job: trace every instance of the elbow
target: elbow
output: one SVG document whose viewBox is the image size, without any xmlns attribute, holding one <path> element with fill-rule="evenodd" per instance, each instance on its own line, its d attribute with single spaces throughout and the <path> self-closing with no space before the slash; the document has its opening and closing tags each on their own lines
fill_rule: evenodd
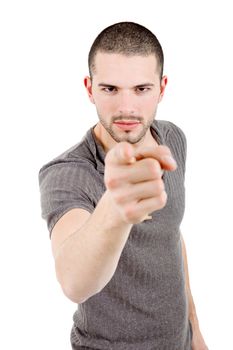
<svg viewBox="0 0 233 350">
<path fill-rule="evenodd" d="M 79 278 L 76 274 L 70 273 L 67 272 L 67 269 L 64 269 L 64 265 L 57 259 L 55 263 L 55 267 L 57 280 L 59 283 L 64 294 L 68 299 L 77 304 L 81 304 L 88 300 L 89 298 L 98 293 L 99 293 L 100 290 L 96 290 L 96 286 L 88 284 L 84 280 Z"/>
<path fill-rule="evenodd" d="M 79 283 L 75 282 L 74 284 L 74 281 L 78 279 L 76 278 L 67 278 L 67 276 L 60 278 L 62 277 L 59 278 L 57 273 L 57 279 L 59 283 L 64 294 L 68 299 L 77 304 L 81 304 L 83 303 L 96 293 L 96 291 L 94 292 L 89 291 L 84 288 L 79 287 L 84 285 L 81 281 Z"/>
<path fill-rule="evenodd" d="M 82 296 L 81 297 L 80 288 L 77 287 L 77 283 L 73 283 L 75 279 L 70 276 L 68 278 L 67 274 L 61 273 L 61 270 L 58 269 L 56 265 L 56 277 L 65 296 L 71 301 L 77 304 L 80 304 L 84 302 L 88 299 L 88 297 Z"/>
<path fill-rule="evenodd" d="M 88 299 L 96 294 L 98 294 L 101 290 L 96 291 L 91 291 L 85 292 L 85 291 L 80 289 L 77 285 L 75 285 L 72 283 L 67 283 L 65 284 L 60 282 L 61 287 L 63 292 L 68 299 L 77 304 L 81 304 L 88 300 Z"/>
<path fill-rule="evenodd" d="M 70 286 L 65 286 L 60 283 L 62 290 L 65 296 L 71 301 L 77 304 L 81 304 L 85 302 L 88 298 L 89 297 L 81 297 L 75 288 L 74 288 Z"/>
<path fill-rule="evenodd" d="M 64 265 L 58 257 L 55 261 L 55 266 L 56 278 L 65 296 L 71 301 L 77 304 L 80 304 L 86 301 L 88 298 L 82 296 L 81 298 L 80 293 L 78 286 L 77 288 L 77 283 L 73 282 L 78 279 L 66 272 L 68 271 L 64 269 Z"/>
</svg>

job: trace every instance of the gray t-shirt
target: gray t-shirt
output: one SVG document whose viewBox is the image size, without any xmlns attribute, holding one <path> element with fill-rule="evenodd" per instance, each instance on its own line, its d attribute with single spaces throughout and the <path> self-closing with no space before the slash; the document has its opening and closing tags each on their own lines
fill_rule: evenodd
<svg viewBox="0 0 233 350">
<path fill-rule="evenodd" d="M 133 225 L 128 239 L 123 250 L 115 273 L 107 285 L 98 293 L 79 305 L 73 317 L 74 322 L 71 333 L 71 339 L 72 349 L 131 350 L 191 350 L 191 327 L 188 317 L 188 306 L 185 288 L 185 280 L 180 233 L 180 225 L 183 217 L 185 205 L 185 190 L 184 185 L 186 150 L 186 140 L 182 130 L 169 121 L 154 120 L 151 129 L 152 134 L 158 144 L 163 144 L 169 147 L 178 165 L 177 169 L 173 172 L 164 172 L 163 178 L 168 197 L 166 206 L 162 209 L 151 213 L 153 220 L 146 220 L 141 223 Z M 47 221 L 48 229 L 50 233 L 58 219 L 72 208 L 82 208 L 92 213 L 106 189 L 104 182 L 104 160 L 106 154 L 94 134 L 92 126 L 80 142 L 41 168 L 39 174 L 39 180 L 41 195 L 42 217 Z"/>
</svg>

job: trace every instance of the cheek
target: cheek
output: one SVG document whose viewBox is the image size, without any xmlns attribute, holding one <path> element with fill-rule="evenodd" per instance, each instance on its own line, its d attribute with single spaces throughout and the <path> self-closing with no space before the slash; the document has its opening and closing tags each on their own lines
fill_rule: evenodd
<svg viewBox="0 0 233 350">
<path fill-rule="evenodd" d="M 114 108 L 112 104 L 109 100 L 105 98 L 100 98 L 102 99 L 96 99 L 95 101 L 95 105 L 98 112 L 102 117 L 108 116 L 114 112 Z"/>
<path fill-rule="evenodd" d="M 148 98 L 145 98 L 142 105 L 141 106 L 142 113 L 144 110 L 144 112 L 148 112 L 148 114 L 149 114 L 154 111 L 157 107 L 158 103 L 158 98 L 156 97 L 152 97 Z"/>
<path fill-rule="evenodd" d="M 117 107 L 114 99 L 109 97 L 110 96 L 97 95 L 93 98 L 95 99 L 95 103 L 97 110 L 101 112 L 103 114 L 109 114 L 109 112 L 114 112 L 114 111 L 116 108 Z"/>
</svg>

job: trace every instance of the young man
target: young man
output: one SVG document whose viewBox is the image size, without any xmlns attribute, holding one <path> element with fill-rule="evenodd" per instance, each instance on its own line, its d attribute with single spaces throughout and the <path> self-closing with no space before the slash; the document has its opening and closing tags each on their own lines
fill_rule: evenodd
<svg viewBox="0 0 233 350">
<path fill-rule="evenodd" d="M 41 194 L 42 216 L 46 219 L 50 233 L 57 277 L 66 296 L 79 305 L 74 315 L 74 322 L 71 334 L 72 349 L 141 350 L 207 350 L 200 330 L 190 289 L 185 245 L 179 229 L 184 211 L 184 188 L 186 141 L 183 132 L 171 122 L 155 120 L 158 104 L 162 100 L 167 82 L 167 77 L 163 75 L 163 51 L 155 35 L 141 25 L 130 22 L 121 22 L 104 29 L 95 40 L 89 53 L 89 66 L 90 76 L 83 80 L 90 100 L 96 106 L 99 122 L 90 129 L 79 143 L 41 168 L 39 176 Z"/>
</svg>

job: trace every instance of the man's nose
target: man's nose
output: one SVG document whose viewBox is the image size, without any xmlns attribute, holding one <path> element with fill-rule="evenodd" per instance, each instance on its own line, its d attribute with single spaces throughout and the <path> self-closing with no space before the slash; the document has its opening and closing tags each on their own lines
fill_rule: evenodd
<svg viewBox="0 0 233 350">
<path fill-rule="evenodd" d="M 134 97 L 132 93 L 130 92 L 123 92 L 118 95 L 118 100 L 117 105 L 118 113 L 125 116 L 129 116 L 135 114 L 136 112 L 136 105 Z"/>
</svg>

